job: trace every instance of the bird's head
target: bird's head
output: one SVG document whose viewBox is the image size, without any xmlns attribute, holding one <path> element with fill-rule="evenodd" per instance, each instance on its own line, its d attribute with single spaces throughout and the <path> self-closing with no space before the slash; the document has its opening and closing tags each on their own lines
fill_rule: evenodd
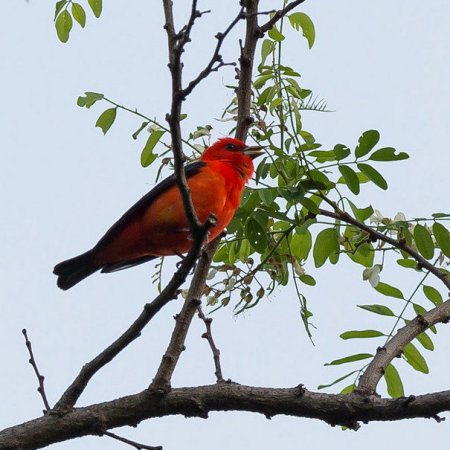
<svg viewBox="0 0 450 450">
<path fill-rule="evenodd" d="M 222 138 L 205 150 L 200 159 L 203 161 L 218 161 L 222 160 L 239 164 L 245 164 L 249 165 L 253 168 L 252 160 L 264 153 L 262 152 L 263 146 L 248 146 L 243 142 L 237 139 L 231 138 Z"/>
</svg>

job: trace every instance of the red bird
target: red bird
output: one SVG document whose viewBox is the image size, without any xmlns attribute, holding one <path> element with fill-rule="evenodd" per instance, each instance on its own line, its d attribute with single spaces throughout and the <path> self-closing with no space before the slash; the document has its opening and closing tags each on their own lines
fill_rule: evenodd
<svg viewBox="0 0 450 450">
<path fill-rule="evenodd" d="M 134 266 L 161 256 L 178 255 L 188 252 L 192 243 L 189 237 L 189 227 L 185 214 L 179 190 L 172 175 L 157 185 L 125 213 L 106 233 L 92 249 L 78 256 L 62 262 L 55 266 L 53 273 L 58 276 L 57 285 L 65 291 L 100 269 L 104 274 Z M 191 190 L 192 201 L 199 220 L 204 222 L 210 212 L 218 218 L 217 225 L 210 230 L 209 240 L 213 239 L 221 233 L 231 220 L 240 203 L 241 194 L 247 181 L 251 178 L 254 171 L 252 160 L 263 153 L 260 146 L 249 147 L 237 139 L 223 138 L 205 150 L 199 161 L 185 166 L 186 179 Z"/>
</svg>

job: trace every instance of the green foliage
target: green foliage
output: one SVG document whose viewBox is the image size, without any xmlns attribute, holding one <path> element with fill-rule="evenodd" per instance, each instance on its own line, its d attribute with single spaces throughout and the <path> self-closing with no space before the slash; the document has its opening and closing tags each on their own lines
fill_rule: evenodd
<svg viewBox="0 0 450 450">
<path fill-rule="evenodd" d="M 400 397 L 404 397 L 404 390 L 402 382 L 400 377 L 397 371 L 393 365 L 389 364 L 384 373 L 384 378 L 386 383 L 388 394 L 393 398 Z"/>
<path fill-rule="evenodd" d="M 55 24 L 56 29 L 59 40 L 64 43 L 68 41 L 70 32 L 72 28 L 73 23 L 72 18 L 70 14 L 67 10 L 63 10 L 56 19 Z"/>
<path fill-rule="evenodd" d="M 145 167 L 149 166 L 159 156 L 153 152 L 154 148 L 166 131 L 162 130 L 154 130 L 148 138 L 144 148 L 141 154 L 141 166 Z"/>
<path fill-rule="evenodd" d="M 86 16 L 85 12 L 83 8 L 80 4 L 76 3 L 72 3 L 72 14 L 74 19 L 79 23 L 82 28 L 84 28 L 86 21 Z"/>
<path fill-rule="evenodd" d="M 417 224 L 414 229 L 414 238 L 417 248 L 424 258 L 431 259 L 434 255 L 434 244 L 431 236 L 427 229 L 423 225 Z"/>
<path fill-rule="evenodd" d="M 304 13 L 300 12 L 296 12 L 288 16 L 289 21 L 293 28 L 297 30 L 297 31 L 301 29 L 303 33 L 303 36 L 307 39 L 310 50 L 314 44 L 315 38 L 315 30 L 314 25 L 309 16 Z"/>
<path fill-rule="evenodd" d="M 385 335 L 381 332 L 376 330 L 364 330 L 360 331 L 349 331 L 345 332 L 340 335 L 341 339 L 348 340 L 346 339 L 364 338 L 368 338 L 384 336 Z"/>
<path fill-rule="evenodd" d="M 417 349 L 412 343 L 408 343 L 403 350 L 403 355 L 405 359 L 414 369 L 423 373 L 428 373 L 429 371 L 427 364 L 425 360 L 421 354 Z"/>
<path fill-rule="evenodd" d="M 86 22 L 86 12 L 82 5 L 71 0 L 60 0 L 56 2 L 54 19 L 55 21 L 55 26 L 59 40 L 65 44 L 68 40 L 73 24 L 73 19 L 84 29 Z M 92 11 L 97 18 L 100 17 L 102 9 L 102 0 L 87 0 Z M 69 11 L 70 4 L 71 6 Z"/>
<path fill-rule="evenodd" d="M 113 107 L 115 108 L 110 108 L 104 111 L 99 117 L 96 122 L 95 126 L 101 128 L 104 134 L 107 132 L 114 122 L 116 117 L 117 109 L 117 107 Z"/>
</svg>

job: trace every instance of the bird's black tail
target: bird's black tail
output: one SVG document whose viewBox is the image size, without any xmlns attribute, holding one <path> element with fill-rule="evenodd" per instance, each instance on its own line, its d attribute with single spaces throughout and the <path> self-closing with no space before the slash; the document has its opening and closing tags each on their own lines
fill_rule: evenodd
<svg viewBox="0 0 450 450">
<path fill-rule="evenodd" d="M 55 266 L 53 273 L 58 276 L 57 285 L 63 290 L 67 290 L 82 280 L 100 269 L 100 267 L 94 267 L 91 262 L 92 252 L 91 250 L 78 256 L 67 260 L 60 263 Z"/>
</svg>

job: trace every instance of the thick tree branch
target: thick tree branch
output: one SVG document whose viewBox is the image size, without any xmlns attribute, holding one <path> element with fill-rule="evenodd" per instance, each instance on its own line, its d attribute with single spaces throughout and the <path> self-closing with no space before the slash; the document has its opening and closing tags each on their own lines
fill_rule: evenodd
<svg viewBox="0 0 450 450">
<path fill-rule="evenodd" d="M 249 127 L 254 120 L 250 115 L 250 111 L 252 88 L 252 73 L 254 57 L 256 49 L 256 45 L 260 35 L 258 31 L 258 0 L 244 0 L 240 3 L 245 7 L 246 15 L 246 36 L 239 60 L 240 65 L 239 72 L 239 80 L 237 93 L 238 103 L 238 114 L 236 130 L 236 138 L 245 141 Z"/>
<path fill-rule="evenodd" d="M 360 378 L 357 391 L 367 394 L 374 394 L 378 383 L 387 367 L 394 358 L 400 356 L 404 347 L 425 330 L 439 322 L 448 323 L 450 316 L 450 300 L 447 301 L 429 311 L 423 315 L 418 316 L 404 327 L 398 330 L 397 334 L 384 346 L 377 349 L 376 355 Z"/>
<path fill-rule="evenodd" d="M 210 411 L 249 411 L 263 414 L 269 418 L 278 414 L 319 419 L 333 425 L 345 425 L 357 429 L 357 421 L 388 421 L 419 417 L 425 418 L 434 417 L 441 412 L 450 410 L 450 391 L 446 391 L 405 398 L 386 399 L 375 396 L 365 396 L 357 394 L 339 395 L 309 392 L 300 387 L 280 389 L 245 386 L 232 383 L 219 383 L 207 386 L 174 389 L 162 398 L 147 390 L 135 395 L 123 397 L 116 400 L 82 408 L 77 408 L 63 417 L 49 415 L 3 430 L 0 434 L 0 450 L 13 450 L 39 448 L 58 442 L 82 436 L 102 434 L 107 429 L 127 425 L 135 425 L 144 419 L 173 415 L 183 415 L 187 417 L 206 417 Z"/>
<path fill-rule="evenodd" d="M 450 290 L 450 277 L 445 273 L 441 271 L 429 261 L 424 258 L 416 251 L 407 245 L 406 240 L 396 240 L 376 230 L 352 217 L 347 213 L 336 208 L 335 207 L 335 212 L 328 211 L 320 208 L 320 214 L 329 217 L 348 223 L 368 233 L 370 238 L 374 242 L 378 240 L 383 241 L 403 251 L 413 257 L 418 262 L 418 267 L 422 267 L 429 271 L 444 283 L 446 287 Z"/>
</svg>

